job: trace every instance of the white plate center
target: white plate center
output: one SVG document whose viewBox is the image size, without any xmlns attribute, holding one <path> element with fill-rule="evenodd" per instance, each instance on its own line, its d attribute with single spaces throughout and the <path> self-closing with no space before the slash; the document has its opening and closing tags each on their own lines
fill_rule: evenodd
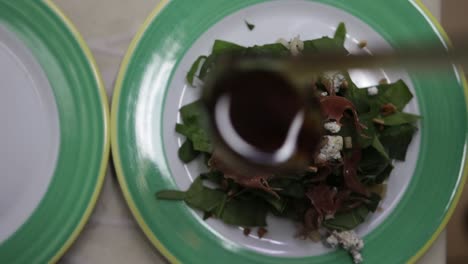
<svg viewBox="0 0 468 264">
<path fill-rule="evenodd" d="M 28 218 L 33 212 L 46 192 L 54 172 L 60 141 L 58 114 L 53 93 L 45 74 L 31 53 L 15 35 L 0 24 L 0 148 L 0 243 L 13 234 Z"/>
</svg>

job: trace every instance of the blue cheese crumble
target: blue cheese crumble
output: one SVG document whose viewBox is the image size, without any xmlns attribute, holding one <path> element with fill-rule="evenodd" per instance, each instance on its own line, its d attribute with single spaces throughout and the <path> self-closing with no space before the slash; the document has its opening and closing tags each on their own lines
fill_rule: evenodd
<svg viewBox="0 0 468 264">
<path fill-rule="evenodd" d="M 354 263 L 358 264 L 363 262 L 363 258 L 360 252 L 364 247 L 364 241 L 360 238 L 358 236 L 354 231 L 345 231 L 341 232 L 333 231 L 329 237 L 325 241 L 327 245 L 333 248 L 337 248 L 339 246 L 350 253 L 351 256 L 353 257 Z"/>
<path fill-rule="evenodd" d="M 372 88 L 368 88 L 368 95 L 371 96 L 376 96 L 379 92 L 378 88 L 376 87 L 370 87 Z"/>
<path fill-rule="evenodd" d="M 324 136 L 325 141 L 326 139 L 326 144 L 321 148 L 318 157 L 319 160 L 326 161 L 338 160 L 342 159 L 341 152 L 343 149 L 343 137 L 339 136 Z"/>
<path fill-rule="evenodd" d="M 333 122 L 328 122 L 324 124 L 324 128 L 330 132 L 334 134 L 339 133 L 341 129 L 341 126 L 335 121 L 331 121 Z"/>
<path fill-rule="evenodd" d="M 337 71 L 329 71 L 324 74 L 324 77 L 329 80 L 330 80 L 332 86 L 333 86 L 335 93 L 337 93 L 340 91 L 340 87 L 344 84 L 345 80 L 346 80 L 344 75 Z"/>
<path fill-rule="evenodd" d="M 289 49 L 292 55 L 295 56 L 300 55 L 301 51 L 304 49 L 304 42 L 300 40 L 300 36 L 296 36 L 295 38 L 291 39 L 291 41 L 288 41 L 283 38 L 278 39 L 277 42 L 278 43 L 282 44 L 285 48 Z"/>
</svg>

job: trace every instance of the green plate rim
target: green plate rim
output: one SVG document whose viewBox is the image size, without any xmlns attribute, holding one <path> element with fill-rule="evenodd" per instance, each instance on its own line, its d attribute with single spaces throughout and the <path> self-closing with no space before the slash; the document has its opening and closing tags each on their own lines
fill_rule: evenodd
<svg viewBox="0 0 468 264">
<path fill-rule="evenodd" d="M 23 236 L 31 231 L 31 227 L 37 219 L 44 221 L 43 216 L 38 213 L 48 207 L 55 206 L 48 202 L 52 199 L 47 200 L 43 198 L 32 214 L 20 228 L 4 242 L 0 246 L 0 259 L 9 263 L 20 263 L 43 262 L 56 263 L 72 245 L 85 226 L 94 209 L 103 185 L 110 153 L 110 144 L 109 121 L 110 117 L 108 99 L 103 81 L 95 60 L 85 41 L 69 18 L 61 11 L 57 5 L 50 0 L 40 1 L 20 1 L 8 4 L 13 6 L 17 4 L 43 11 L 51 15 L 46 19 L 51 19 L 46 23 L 54 22 L 56 26 L 65 32 L 65 38 L 77 53 L 89 81 L 92 85 L 88 90 L 94 94 L 92 108 L 100 114 L 95 117 L 91 116 L 91 110 L 81 110 L 94 120 L 87 122 L 97 125 L 95 136 L 99 144 L 93 146 L 89 143 L 91 150 L 96 150 L 96 154 L 89 157 L 97 157 L 93 162 L 90 175 L 82 178 L 89 184 L 81 187 L 89 189 L 76 199 L 79 207 L 76 214 L 70 213 L 63 226 L 57 225 L 51 228 L 42 228 L 45 230 L 42 235 L 47 239 L 45 243 L 40 244 L 35 250 L 40 251 L 40 255 L 32 255 L 31 251 L 23 251 L 24 247 L 29 247 L 31 243 Z M 62 147 L 64 133 L 62 115 L 60 106 L 56 106 L 59 112 L 61 141 L 53 178 L 44 197 L 57 195 L 59 191 L 53 183 L 60 173 L 59 161 L 62 165 L 61 151 L 70 147 Z M 33 44 L 27 42 L 22 39 L 38 60 L 40 64 L 46 64 L 35 48 Z M 44 69 L 54 91 L 55 99 L 58 105 L 56 81 L 51 81 L 49 69 Z M 21 34 L 26 34 L 27 29 L 18 29 Z M 54 235 L 53 231 L 60 230 L 60 233 Z M 83 137 L 79 140 L 84 141 L 88 138 Z M 31 237 L 39 234 L 27 234 Z M 61 176 L 64 181 L 68 176 Z M 23 249 L 17 247 L 22 244 Z M 43 237 L 37 236 L 38 240 Z M 57 230 L 47 230 L 53 228 Z"/>
<path fill-rule="evenodd" d="M 446 214 L 438 228 L 435 231 L 431 237 L 424 246 L 420 248 L 418 252 L 412 257 L 408 261 L 408 263 L 416 263 L 430 248 L 434 243 L 445 228 L 453 215 L 461 197 L 465 186 L 468 179 L 468 157 L 466 153 L 466 145 L 464 153 L 465 157 L 464 160 L 464 164 L 461 181 L 460 181 L 457 189 L 453 198 L 450 206 L 446 213 Z M 427 17 L 431 21 L 433 26 L 435 26 L 436 30 L 441 36 L 447 45 L 448 45 L 451 49 L 453 45 L 447 33 L 440 23 L 432 13 L 427 7 L 421 0 L 415 0 L 415 2 Z M 468 83 L 466 79 L 466 76 L 463 70 L 460 66 L 457 66 L 457 71 L 460 76 L 461 80 L 464 90 L 465 97 L 465 101 L 468 105 Z"/>
<path fill-rule="evenodd" d="M 140 28 L 131 43 L 123 59 L 115 85 L 114 94 L 111 110 L 111 138 L 112 152 L 116 169 L 117 176 L 125 199 L 132 213 L 143 231 L 152 244 L 159 250 L 166 259 L 172 263 L 181 263 L 158 239 L 151 231 L 137 207 L 129 190 L 122 167 L 122 162 L 120 156 L 117 134 L 117 115 L 122 87 L 126 71 L 136 49 L 148 28 L 161 11 L 170 1 L 168 0 L 162 0 L 151 13 Z M 439 226 L 433 233 L 431 237 L 408 261 L 408 263 L 415 263 L 418 259 L 424 255 L 445 228 L 448 222 L 453 214 L 461 196 L 463 188 L 468 178 L 468 158 L 466 154 L 466 144 L 464 147 L 464 158 L 462 159 L 463 169 L 461 177 L 459 179 L 457 188 L 452 197 L 450 205 L 445 214 Z M 419 0 L 411 1 L 418 6 L 429 21 L 435 32 L 439 34 L 447 45 L 451 48 L 451 42 L 448 36 L 440 24 L 425 5 Z M 460 76 L 465 96 L 465 102 L 468 103 L 468 84 L 461 68 L 457 66 L 457 71 Z"/>
<path fill-rule="evenodd" d="M 125 200 L 138 224 L 144 233 L 150 241 L 167 260 L 171 263 L 180 263 L 170 252 L 153 234 L 138 210 L 127 187 L 122 168 L 117 138 L 117 115 L 118 107 L 124 76 L 131 58 L 146 30 L 152 22 L 169 2 L 171 0 L 161 0 L 148 16 L 140 27 L 132 40 L 122 61 L 114 87 L 114 92 L 111 104 L 110 130 L 111 138 L 111 150 L 117 177 Z"/>
</svg>

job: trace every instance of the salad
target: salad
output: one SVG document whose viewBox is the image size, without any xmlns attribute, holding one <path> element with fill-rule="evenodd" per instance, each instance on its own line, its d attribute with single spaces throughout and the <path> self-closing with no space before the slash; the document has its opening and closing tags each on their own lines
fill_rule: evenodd
<svg viewBox="0 0 468 264">
<path fill-rule="evenodd" d="M 363 261 L 360 253 L 365 243 L 352 231 L 365 221 L 368 216 L 380 210 L 379 205 L 386 192 L 386 181 L 391 174 L 394 160 L 404 161 L 408 147 L 417 129 L 416 122 L 421 117 L 402 111 L 414 96 L 402 80 L 390 84 L 384 81 L 374 87 L 358 88 L 352 81 L 348 72 L 324 72 L 310 88 L 310 92 L 319 96 L 324 119 L 323 127 L 327 134 L 322 139 L 321 148 L 306 170 L 286 175 L 243 175 L 228 167 L 217 153 L 205 125 L 208 119 L 199 100 L 180 108 L 183 124 L 176 124 L 176 131 L 187 138 L 178 151 L 179 158 L 187 164 L 199 157 L 203 159 L 208 169 L 199 176 L 186 191 L 170 190 L 159 191 L 156 195 L 158 199 L 183 201 L 192 208 L 202 211 L 204 219 L 215 218 L 227 224 L 242 227 L 246 236 L 255 228 L 260 238 L 267 234 L 267 215 L 272 214 L 299 223 L 297 233 L 290 235 L 322 242 L 331 247 L 341 247 L 349 252 L 356 264 Z M 249 55 L 282 55 L 293 56 L 331 51 L 347 54 L 344 44 L 346 36 L 346 26 L 341 22 L 333 38 L 326 37 L 302 42 L 298 37 L 288 41 L 281 39 L 276 43 L 259 46 L 247 47 L 216 39 L 210 56 L 200 56 L 194 63 L 187 75 L 187 82 L 193 86 L 197 78 L 203 82 L 209 72 L 216 67 L 216 59 L 224 53 L 234 51 Z"/>
</svg>

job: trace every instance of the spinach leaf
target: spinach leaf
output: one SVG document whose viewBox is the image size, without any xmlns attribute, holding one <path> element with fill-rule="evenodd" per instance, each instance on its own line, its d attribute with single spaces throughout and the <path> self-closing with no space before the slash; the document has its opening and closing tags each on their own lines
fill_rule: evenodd
<svg viewBox="0 0 468 264">
<path fill-rule="evenodd" d="M 184 124 L 176 124 L 175 131 L 184 136 L 189 137 L 193 132 L 194 134 L 194 128 L 191 127 Z"/>
<path fill-rule="evenodd" d="M 182 162 L 183 161 L 184 163 L 188 163 L 192 161 L 196 158 L 197 158 L 200 153 L 200 152 L 194 149 L 192 142 L 188 139 L 187 139 L 178 150 L 178 155 Z"/>
<path fill-rule="evenodd" d="M 180 191 L 168 190 L 164 190 L 157 193 L 156 196 L 158 199 L 169 200 L 184 200 L 190 207 L 194 208 L 199 209 L 206 212 L 210 212 L 218 206 L 225 195 L 222 191 L 211 189 L 204 186 L 201 178 L 199 177 L 192 183 L 188 190 L 184 192 Z"/>
<path fill-rule="evenodd" d="M 251 191 L 251 193 L 255 196 L 254 199 L 259 199 L 259 198 L 263 200 L 268 204 L 272 206 L 273 209 L 277 212 L 281 214 L 284 210 L 286 206 L 287 202 L 287 200 L 282 198 L 278 199 L 278 198 L 273 196 L 270 194 L 264 192 L 258 191 Z"/>
<path fill-rule="evenodd" d="M 388 178 L 394 167 L 393 166 L 390 159 L 382 154 L 382 148 L 380 151 L 374 147 L 370 146 L 362 150 L 362 157 L 358 169 L 358 174 L 361 182 L 369 186 L 380 184 Z"/>
<path fill-rule="evenodd" d="M 331 52 L 345 55 L 349 52 L 344 48 L 344 44 L 346 37 L 346 28 L 343 22 L 338 25 L 338 26 L 333 38 L 325 37 L 320 38 L 312 40 L 308 40 L 304 41 L 304 48 L 303 53 L 327 53 Z"/>
<path fill-rule="evenodd" d="M 320 53 L 334 53 L 346 55 L 348 53 L 341 43 L 333 38 L 326 37 L 322 37 L 322 38 L 311 40 L 304 41 L 304 46 L 303 53 L 315 54 Z"/>
<path fill-rule="evenodd" d="M 390 158 L 399 160 L 404 162 L 406 155 L 407 149 L 413 137 L 417 130 L 415 126 L 411 124 L 406 124 L 399 126 L 388 127 L 381 133 L 380 140 L 387 150 L 388 148 L 389 156 Z"/>
<path fill-rule="evenodd" d="M 219 190 L 212 189 L 204 186 L 202 180 L 199 176 L 192 184 L 186 193 L 186 196 L 184 200 L 190 207 L 195 208 L 201 210 L 205 212 L 210 212 L 214 210 L 219 205 L 226 194 Z"/>
<path fill-rule="evenodd" d="M 365 201 L 365 205 L 371 212 L 375 212 L 377 209 L 382 199 L 380 195 L 376 193 L 372 192 L 370 196 L 366 202 Z"/>
<path fill-rule="evenodd" d="M 201 67 L 200 72 L 198 78 L 204 81 L 206 76 L 210 72 L 213 67 L 215 67 L 215 62 L 217 58 L 217 56 L 213 54 L 212 54 L 208 56 Z"/>
<path fill-rule="evenodd" d="M 216 40 L 213 46 L 212 50 L 212 54 L 205 58 L 204 62 L 200 69 L 199 78 L 203 81 L 210 70 L 216 66 L 216 62 L 220 55 L 233 52 L 237 53 L 241 55 L 249 55 L 253 56 L 258 55 L 277 55 L 275 56 L 288 55 L 290 51 L 285 47 L 279 43 L 267 44 L 266 45 L 249 47 L 248 48 L 238 45 L 234 43 L 221 40 Z M 192 68 L 198 68 L 198 64 L 196 67 L 193 64 Z M 189 79 L 189 74 L 186 78 Z"/>
<path fill-rule="evenodd" d="M 201 152 L 212 153 L 212 147 L 211 142 L 207 133 L 200 125 L 196 118 L 190 118 L 187 123 L 181 124 L 176 124 L 176 132 L 177 132 L 185 136 L 192 142 L 194 150 Z"/>
<path fill-rule="evenodd" d="M 223 180 L 225 179 L 223 173 L 218 171 L 209 171 L 211 172 L 204 173 L 199 176 L 204 180 L 207 180 L 213 183 L 220 185 Z"/>
<path fill-rule="evenodd" d="M 182 191 L 168 190 L 164 190 L 159 192 L 156 194 L 157 199 L 166 200 L 184 200 L 186 196 L 186 193 Z"/>
<path fill-rule="evenodd" d="M 377 174 L 374 174 L 360 175 L 361 182 L 367 185 L 368 186 L 373 186 L 381 184 L 389 177 L 394 168 L 392 164 L 387 164 L 387 166 L 381 171 Z"/>
<path fill-rule="evenodd" d="M 234 43 L 222 40 L 215 40 L 215 42 L 212 49 L 212 55 L 214 55 L 216 56 L 224 54 L 228 52 L 235 52 L 242 51 L 246 48 L 244 47 Z"/>
<path fill-rule="evenodd" d="M 195 150 L 203 152 L 210 153 L 212 152 L 212 144 L 208 135 L 205 130 L 201 129 L 194 133 L 193 132 L 191 139 L 193 142 L 193 146 Z"/>
<path fill-rule="evenodd" d="M 181 134 L 187 137 L 187 139 L 191 141 L 193 145 L 193 150 L 200 152 L 212 153 L 212 144 L 208 133 L 206 129 L 208 122 L 207 120 L 208 118 L 203 108 L 201 101 L 196 101 L 192 103 L 185 106 L 180 109 L 181 117 L 185 124 L 176 124 L 176 131 Z"/>
<path fill-rule="evenodd" d="M 308 200 L 305 196 L 300 199 L 290 198 L 288 198 L 286 205 L 282 213 L 280 213 L 276 211 L 272 211 L 273 214 L 277 216 L 286 218 L 291 219 L 295 221 L 302 221 L 304 216 L 305 211 L 310 207 L 310 200 Z"/>
<path fill-rule="evenodd" d="M 397 112 L 393 114 L 382 118 L 384 125 L 389 126 L 396 126 L 404 124 L 414 123 L 420 119 L 420 116 L 408 113 L 401 112 Z"/>
<path fill-rule="evenodd" d="M 375 148 L 370 146 L 362 150 L 361 155 L 361 160 L 358 167 L 358 171 L 360 175 L 368 176 L 369 175 L 374 175 L 374 176 L 379 174 L 387 167 L 389 163 L 388 159 L 387 159 L 378 152 Z"/>
<path fill-rule="evenodd" d="M 345 92 L 344 96 L 353 103 L 358 113 L 359 114 L 363 114 L 368 112 L 370 108 L 370 104 L 368 94 L 366 89 L 359 89 L 351 79 L 349 73 L 345 73 L 347 74 L 344 74 L 346 80 L 348 84 L 348 87 Z"/>
<path fill-rule="evenodd" d="M 203 185 L 203 177 L 198 177 L 186 192 L 165 190 L 157 193 L 156 196 L 158 199 L 171 200 L 184 200 L 186 204 L 192 208 L 200 210 L 205 213 L 205 220 L 208 216 L 213 215 L 219 218 L 227 224 L 246 227 L 261 226 L 266 226 L 266 218 L 269 206 L 263 199 L 253 199 L 251 196 L 249 199 L 235 198 L 230 199 L 223 191 L 209 188 Z M 207 177 L 214 177 L 214 174 L 203 174 Z"/>
<path fill-rule="evenodd" d="M 335 35 L 334 33 L 334 38 L 337 43 L 338 44 L 342 46 L 344 46 L 344 45 L 346 38 L 347 31 L 344 23 L 340 23 L 336 30 Z"/>
<path fill-rule="evenodd" d="M 187 82 L 192 86 L 193 86 L 193 84 L 194 78 L 197 72 L 200 67 L 200 63 L 203 61 L 207 61 L 205 60 L 209 57 L 205 56 L 200 56 L 192 65 L 186 77 Z"/>
<path fill-rule="evenodd" d="M 214 215 L 219 218 L 220 217 L 224 214 L 224 210 L 227 202 L 228 200 L 228 196 L 226 195 L 224 195 L 220 203 L 214 211 Z"/>
<path fill-rule="evenodd" d="M 408 88 L 403 81 L 399 80 L 398 82 L 391 84 L 383 84 L 378 86 L 379 92 L 376 96 L 370 96 L 368 93 L 368 89 L 360 89 L 353 83 L 348 73 L 345 77 L 348 83 L 348 89 L 344 92 L 344 96 L 352 102 L 355 106 L 360 118 L 366 126 L 370 128 L 373 124 L 372 119 L 377 118 L 384 123 L 386 118 L 390 125 L 397 125 L 398 123 L 413 122 L 418 119 L 413 115 L 400 112 L 412 98 L 413 96 Z M 382 118 L 380 115 L 380 111 L 382 106 L 389 103 L 395 105 L 398 111 L 395 116 L 390 115 L 390 116 Z"/>
<path fill-rule="evenodd" d="M 368 112 L 370 113 L 363 114 L 359 116 L 360 122 L 368 128 L 364 130 L 361 132 L 365 135 L 359 137 L 358 139 L 359 145 L 361 148 L 367 148 L 367 147 L 372 145 L 375 138 L 378 137 L 378 132 L 375 127 L 373 120 L 376 115 L 376 113 Z"/>
<path fill-rule="evenodd" d="M 224 223 L 237 226 L 250 227 L 263 227 L 267 225 L 266 221 L 266 217 L 268 212 L 268 205 L 262 200 L 250 200 L 232 199 L 226 203 L 223 212 L 219 217 Z"/>
<path fill-rule="evenodd" d="M 366 218 L 370 211 L 365 205 L 363 205 L 349 212 L 337 213 L 333 219 L 325 220 L 322 225 L 332 230 L 344 231 L 351 230 L 358 226 L 360 224 L 364 222 Z"/>
<path fill-rule="evenodd" d="M 387 164 L 389 165 L 380 173 L 376 176 L 372 184 L 381 184 L 386 180 L 387 180 L 394 168 L 395 167 L 391 164 Z"/>
<path fill-rule="evenodd" d="M 348 212 L 337 213 L 333 219 L 325 220 L 323 223 L 324 226 L 332 230 L 344 231 L 351 230 L 355 228 L 359 225 L 365 221 L 370 212 L 375 212 L 380 204 L 381 198 L 379 194 L 372 192 L 370 196 L 366 200 L 363 205 Z"/>
<path fill-rule="evenodd" d="M 181 114 L 182 120 L 185 122 L 189 121 L 189 119 L 193 117 L 203 122 L 208 118 L 206 114 L 203 109 L 203 104 L 201 100 L 197 100 L 184 106 L 179 110 Z"/>
<path fill-rule="evenodd" d="M 379 108 L 383 105 L 389 103 L 395 105 L 398 110 L 402 111 L 405 106 L 410 102 L 413 96 L 407 85 L 401 80 L 400 80 L 395 83 L 391 84 L 383 84 L 378 86 L 379 92 L 376 96 L 368 96 L 373 105 Z"/>
<path fill-rule="evenodd" d="M 379 138 L 379 137 L 375 136 L 372 142 L 372 147 L 377 150 L 378 153 L 388 161 L 390 159 L 386 151 L 384 146 L 382 144 Z"/>
<path fill-rule="evenodd" d="M 279 43 L 275 43 L 273 44 L 268 44 L 260 46 L 255 46 L 248 48 L 244 50 L 243 55 L 260 56 L 260 55 L 275 56 L 282 56 L 289 55 L 289 50 L 281 44 Z"/>
<path fill-rule="evenodd" d="M 301 180 L 289 177 L 276 177 L 278 178 L 273 178 L 269 183 L 272 188 L 279 189 L 278 193 L 282 196 L 286 196 L 296 198 L 303 198 L 305 195 L 305 187 L 302 181 Z"/>
<path fill-rule="evenodd" d="M 212 48 L 212 52 L 204 61 L 203 65 L 202 65 L 200 70 L 199 77 L 201 80 L 205 80 L 206 75 L 211 71 L 211 69 L 215 67 L 216 61 L 220 55 L 230 52 L 240 52 L 242 51 L 246 48 L 234 43 L 222 40 L 215 40 L 215 41 Z M 189 79 L 188 75 L 186 79 Z M 192 68 L 194 67 L 193 65 Z"/>
</svg>

